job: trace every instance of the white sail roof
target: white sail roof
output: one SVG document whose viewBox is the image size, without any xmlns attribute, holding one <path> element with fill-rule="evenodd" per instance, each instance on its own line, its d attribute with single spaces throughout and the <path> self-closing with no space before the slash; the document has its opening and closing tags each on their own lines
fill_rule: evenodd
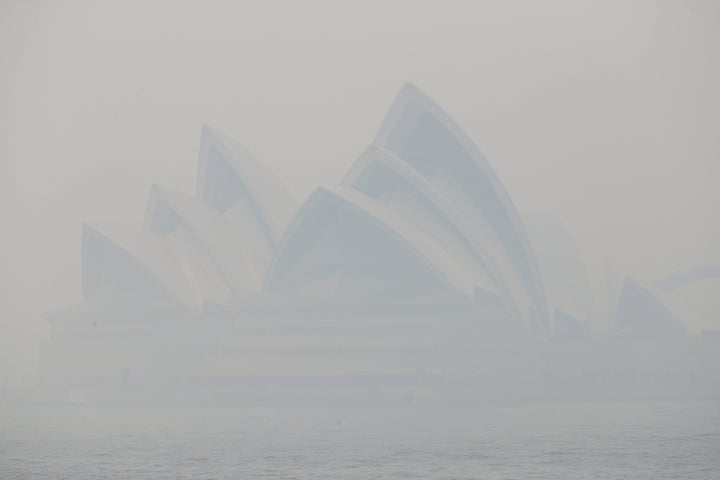
<svg viewBox="0 0 720 480">
<path fill-rule="evenodd" d="M 134 298 L 139 302 L 165 302 L 194 309 L 200 308 L 202 301 L 201 289 L 188 266 L 177 254 L 176 250 L 168 239 L 160 235 L 140 229 L 130 229 L 108 225 L 84 224 L 82 236 L 82 271 L 83 289 L 85 301 L 89 302 L 105 288 L 110 289 L 125 298 Z"/>
<path fill-rule="evenodd" d="M 346 174 L 341 184 L 355 189 L 369 196 L 437 241 L 458 264 L 464 265 L 476 283 L 477 288 L 501 291 L 509 309 L 526 321 L 529 299 L 522 285 L 515 281 L 512 266 L 507 264 L 504 257 L 496 252 L 493 243 L 483 236 L 482 232 L 463 220 L 457 209 L 433 188 L 426 178 L 392 153 L 374 144 L 365 150 Z"/>
<path fill-rule="evenodd" d="M 412 84 L 406 84 L 397 96 L 376 137 L 375 143 L 393 152 L 422 174 L 437 190 L 458 208 L 469 222 L 482 229 L 487 229 L 495 236 L 497 245 L 509 258 L 538 309 L 538 315 L 542 318 L 547 317 L 543 287 L 532 249 L 517 211 L 504 188 L 486 159 L 452 119 L 429 98 Z"/>
<path fill-rule="evenodd" d="M 474 285 L 471 277 L 434 240 L 367 196 L 351 189 L 337 187 L 317 189 L 300 209 L 284 238 L 268 273 L 265 285 L 267 291 L 272 293 L 293 292 L 308 296 L 329 294 L 337 301 L 399 301 L 420 297 L 445 296 L 449 293 L 470 296 L 474 294 Z"/>
<path fill-rule="evenodd" d="M 207 126 L 202 129 L 197 187 L 197 196 L 207 202 L 231 220 L 247 224 L 247 218 L 251 215 L 263 233 L 270 248 L 274 247 L 297 207 L 297 203 L 287 188 L 272 171 L 248 150 L 226 135 Z"/>
<path fill-rule="evenodd" d="M 377 145 L 368 149 L 348 172 L 341 187 L 319 189 L 299 208 L 284 184 L 247 150 L 225 135 L 205 126 L 202 131 L 196 197 L 153 186 L 142 230 L 85 227 L 83 279 L 87 301 L 110 283 L 115 287 L 197 310 L 203 303 L 222 304 L 253 296 L 294 295 L 338 303 L 386 303 L 455 298 L 486 300 L 488 305 L 498 306 L 529 322 L 545 326 L 545 300 L 534 257 L 515 209 L 485 159 L 446 114 L 410 84 L 400 92 L 377 135 Z"/>
<path fill-rule="evenodd" d="M 83 229 L 83 283 L 86 303 L 107 296 L 146 302 L 162 302 L 197 309 L 206 301 L 228 303 L 233 296 L 259 294 L 264 276 L 276 244 L 296 206 L 295 201 L 285 187 L 265 165 L 227 136 L 206 126 L 202 131 L 197 190 L 198 197 L 153 186 L 147 207 L 143 229 L 130 229 L 107 226 L 85 225 Z"/>
<path fill-rule="evenodd" d="M 253 245 L 248 244 L 248 237 L 234 222 L 230 222 L 208 204 L 201 200 L 185 193 L 166 189 L 154 185 L 149 199 L 144 222 L 145 229 L 164 236 L 172 241 L 178 250 L 192 264 L 196 276 L 206 279 L 203 283 L 206 287 L 205 298 L 218 302 L 227 301 L 232 294 L 243 294 L 259 292 L 265 266 L 254 258 Z"/>
</svg>

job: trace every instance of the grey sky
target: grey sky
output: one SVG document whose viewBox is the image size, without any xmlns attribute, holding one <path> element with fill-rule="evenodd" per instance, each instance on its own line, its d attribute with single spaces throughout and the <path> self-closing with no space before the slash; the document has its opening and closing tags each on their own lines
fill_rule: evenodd
<svg viewBox="0 0 720 480">
<path fill-rule="evenodd" d="M 522 213 L 549 212 L 562 218 L 579 243 L 600 298 L 608 258 L 618 273 L 651 279 L 681 268 L 720 261 L 720 220 L 717 213 L 720 160 L 720 4 L 714 1 L 384 2 L 372 2 L 223 2 L 63 2 L 5 1 L 0 4 L 0 335 L 0 359 L 6 372 L 23 371 L 33 354 L 21 353 L 42 333 L 41 312 L 80 302 L 80 222 L 105 220 L 139 226 L 152 182 L 193 192 L 201 124 L 206 123 L 233 135 L 274 168 L 301 198 L 319 184 L 335 183 L 372 138 L 394 96 L 405 80 L 415 82 L 449 112 L 486 155 Z"/>
</svg>

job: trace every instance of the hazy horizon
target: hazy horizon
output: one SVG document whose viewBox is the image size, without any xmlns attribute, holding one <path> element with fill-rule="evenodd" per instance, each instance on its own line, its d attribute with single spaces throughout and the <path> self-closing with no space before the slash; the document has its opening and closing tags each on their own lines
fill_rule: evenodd
<svg viewBox="0 0 720 480">
<path fill-rule="evenodd" d="M 72 2 L 63 3 L 7 1 L 0 5 L 0 190 L 3 246 L 0 250 L 0 375 L 25 377 L 34 373 L 35 345 L 46 333 L 42 312 L 80 303 L 80 223 L 102 221 L 139 226 L 152 183 L 194 193 L 201 125 L 208 124 L 237 138 L 278 173 L 301 200 L 317 186 L 335 184 L 374 136 L 393 97 L 406 81 L 414 82 L 440 103 L 482 150 L 522 214 L 549 213 L 561 219 L 575 239 L 587 265 L 596 302 L 602 309 L 608 263 L 616 274 L 652 280 L 680 269 L 720 263 L 720 194 L 716 187 L 720 172 L 720 7 L 714 2 L 372 2 L 340 6 L 330 1 L 266 5 L 262 2 Z M 699 308 L 717 313 L 717 300 L 710 299 Z"/>
</svg>

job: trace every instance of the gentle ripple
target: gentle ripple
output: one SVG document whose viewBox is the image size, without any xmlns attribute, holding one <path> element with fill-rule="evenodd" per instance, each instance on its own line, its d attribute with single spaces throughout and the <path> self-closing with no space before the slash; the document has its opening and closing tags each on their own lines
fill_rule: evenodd
<svg viewBox="0 0 720 480">
<path fill-rule="evenodd" d="M 720 403 L 607 404 L 451 407 L 320 408 L 170 407 L 4 407 L 0 409 L 0 479 L 314 479 L 601 479 L 720 479 Z"/>
</svg>

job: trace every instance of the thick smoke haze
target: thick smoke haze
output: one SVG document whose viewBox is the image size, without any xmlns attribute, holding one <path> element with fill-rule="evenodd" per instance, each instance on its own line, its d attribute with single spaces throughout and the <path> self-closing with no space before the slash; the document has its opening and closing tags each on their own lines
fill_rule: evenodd
<svg viewBox="0 0 720 480">
<path fill-rule="evenodd" d="M 549 213 L 560 218 L 576 240 L 587 265 L 597 307 L 607 306 L 607 271 L 651 281 L 677 270 L 720 262 L 717 180 L 720 176 L 720 9 L 715 1 L 667 2 L 642 1 L 624 2 L 314 2 L 67 2 L 5 1 L 0 6 L 0 260 L 0 371 L 8 383 L 24 382 L 35 375 L 37 342 L 48 334 L 41 313 L 80 301 L 80 223 L 99 220 L 138 226 L 153 181 L 192 193 L 195 182 L 200 127 L 209 123 L 235 136 L 281 175 L 300 199 L 319 184 L 335 184 L 374 135 L 389 103 L 405 80 L 414 82 L 440 102 L 484 152 L 522 214 Z M 718 314 L 717 300 L 704 295 L 700 311 Z"/>
<path fill-rule="evenodd" d="M 378 1 L 0 1 L 0 478 L 36 479 L 329 478 L 575 478 L 715 479 L 720 468 L 720 3 L 714 0 Z"/>
</svg>

